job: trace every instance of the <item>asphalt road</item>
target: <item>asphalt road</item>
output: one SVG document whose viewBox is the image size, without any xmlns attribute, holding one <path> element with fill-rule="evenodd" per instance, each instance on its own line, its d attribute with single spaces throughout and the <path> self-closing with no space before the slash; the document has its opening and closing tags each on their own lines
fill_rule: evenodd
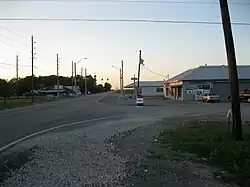
<svg viewBox="0 0 250 187">
<path fill-rule="evenodd" d="M 144 108 L 136 108 L 134 100 L 128 100 L 121 98 L 119 98 L 119 94 L 105 93 L 103 94 L 91 95 L 86 97 L 82 97 L 51 103 L 47 103 L 38 105 L 15 109 L 3 111 L 0 112 L 0 147 L 5 145 L 18 139 L 36 132 L 57 126 L 69 123 L 98 118 L 109 117 L 123 117 L 121 118 L 137 116 L 135 117 L 145 116 L 154 118 L 159 117 L 167 117 L 182 116 L 189 115 L 187 116 L 218 115 L 225 115 L 230 107 L 229 103 L 210 104 L 193 102 L 169 101 L 158 99 L 146 99 Z M 246 104 L 242 106 L 243 119 L 248 117 L 247 112 L 250 108 L 250 104 Z"/>
<path fill-rule="evenodd" d="M 93 95 L 60 101 L 52 103 L 48 103 L 37 105 L 5 111 L 1 111 L 0 116 L 0 147 L 18 139 L 36 132 L 64 124 L 96 118 L 114 116 L 119 114 L 115 110 L 103 109 L 105 107 L 101 104 L 96 102 L 105 96 L 106 96 L 106 92 L 105 94 L 101 94 Z"/>
</svg>

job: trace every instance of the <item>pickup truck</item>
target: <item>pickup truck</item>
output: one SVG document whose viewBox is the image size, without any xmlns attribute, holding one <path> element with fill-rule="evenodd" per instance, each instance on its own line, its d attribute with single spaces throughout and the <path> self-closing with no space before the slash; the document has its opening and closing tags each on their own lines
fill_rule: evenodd
<svg viewBox="0 0 250 187">
<path fill-rule="evenodd" d="M 250 89 L 244 89 L 244 91 L 242 92 L 240 92 L 239 98 L 240 96 L 240 101 L 243 102 L 245 101 L 250 102 Z M 228 96 L 228 100 L 231 101 L 231 96 Z"/>
</svg>

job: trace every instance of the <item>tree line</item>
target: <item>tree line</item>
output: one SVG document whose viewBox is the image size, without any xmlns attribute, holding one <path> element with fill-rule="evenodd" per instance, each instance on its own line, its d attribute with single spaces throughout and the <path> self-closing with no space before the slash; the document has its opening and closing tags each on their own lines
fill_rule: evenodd
<svg viewBox="0 0 250 187">
<path fill-rule="evenodd" d="M 3 79 L 0 79 L 0 97 L 4 97 L 4 98 L 12 96 L 21 96 L 28 92 L 32 92 L 32 77 L 30 76 L 26 76 L 25 78 L 19 78 L 18 82 L 16 78 L 12 78 L 11 80 L 7 81 Z M 49 76 L 43 76 L 35 77 L 34 75 L 34 90 L 37 90 L 47 88 L 49 89 L 54 87 L 57 83 L 57 78 L 54 74 Z M 111 90 L 111 84 L 107 82 L 104 83 L 104 85 L 100 84 L 97 84 L 97 81 L 96 76 L 89 75 L 88 77 L 87 75 L 87 87 L 89 92 L 94 93 L 105 92 Z M 81 87 L 80 88 L 80 90 L 83 94 L 85 91 L 85 81 L 83 77 L 79 75 L 78 74 L 76 78 L 77 86 Z M 72 84 L 72 77 L 68 77 L 60 76 L 59 79 L 60 85 L 67 86 L 71 86 Z"/>
</svg>

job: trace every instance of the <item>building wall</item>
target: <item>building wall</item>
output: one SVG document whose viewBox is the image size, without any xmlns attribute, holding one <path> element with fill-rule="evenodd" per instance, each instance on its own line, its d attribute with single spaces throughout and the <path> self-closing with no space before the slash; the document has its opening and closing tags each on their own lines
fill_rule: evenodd
<svg viewBox="0 0 250 187">
<path fill-rule="evenodd" d="M 162 96 L 162 97 L 164 96 L 163 87 L 141 87 L 141 94 L 144 96 Z M 162 88 L 162 92 L 158 92 L 157 92 L 157 88 L 161 88 Z M 159 91 L 159 89 L 158 90 Z"/>
<path fill-rule="evenodd" d="M 214 81 L 213 86 L 212 92 L 220 95 L 222 101 L 223 100 L 227 100 L 227 97 L 231 95 L 230 87 L 230 83 L 228 82 L 215 82 Z M 250 80 L 245 80 L 247 81 L 240 80 L 239 83 L 239 90 L 241 93 L 244 89 L 249 88 L 250 88 Z"/>
<path fill-rule="evenodd" d="M 195 93 L 190 91 L 193 85 L 194 88 L 197 85 L 210 85 L 210 92 L 220 95 L 222 101 L 223 100 L 227 100 L 227 97 L 230 96 L 230 85 L 229 81 L 184 81 L 183 83 L 182 90 L 183 94 L 182 95 L 182 100 L 195 100 Z M 250 88 L 250 80 L 240 80 L 239 83 L 239 90 L 240 92 L 247 88 Z"/>
<path fill-rule="evenodd" d="M 207 91 L 211 88 L 213 87 L 211 83 L 211 81 L 183 81 L 182 90 L 182 100 L 196 100 L 197 96 L 196 92 L 198 91 L 202 91 L 203 92 Z M 202 88 L 199 86 L 203 85 L 207 87 Z"/>
</svg>

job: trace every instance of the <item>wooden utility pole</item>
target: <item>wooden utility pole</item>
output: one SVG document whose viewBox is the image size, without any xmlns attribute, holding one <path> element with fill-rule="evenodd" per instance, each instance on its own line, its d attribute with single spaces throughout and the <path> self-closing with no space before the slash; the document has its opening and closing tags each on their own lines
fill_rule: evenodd
<svg viewBox="0 0 250 187">
<path fill-rule="evenodd" d="M 16 96 L 19 97 L 18 90 L 19 76 L 19 62 L 18 55 L 16 55 Z"/>
<path fill-rule="evenodd" d="M 31 76 L 32 81 L 31 86 L 32 102 L 33 104 L 34 102 L 34 47 L 33 34 L 31 37 L 31 49 L 32 47 L 31 53 L 32 67 L 32 76 L 31 74 L 32 78 Z"/>
<path fill-rule="evenodd" d="M 85 67 L 85 90 L 84 88 L 85 92 L 85 97 L 87 94 L 87 69 Z"/>
<path fill-rule="evenodd" d="M 123 63 L 123 59 L 121 62 L 121 93 L 124 94 L 124 89 L 123 91 L 124 83 L 124 74 Z"/>
<path fill-rule="evenodd" d="M 72 60 L 72 92 L 73 92 L 74 78 L 74 62 Z"/>
<path fill-rule="evenodd" d="M 120 67 L 119 71 L 120 75 L 119 74 L 120 78 L 120 91 L 122 94 L 122 71 Z"/>
<path fill-rule="evenodd" d="M 143 65 L 143 61 L 141 57 L 141 50 L 139 50 L 139 58 L 138 71 L 138 76 L 137 81 L 138 79 L 137 84 L 137 95 L 140 95 L 140 88 L 139 84 L 140 78 L 140 68 L 142 63 Z"/>
<path fill-rule="evenodd" d="M 74 85 L 76 91 L 76 84 L 77 80 L 76 82 L 77 77 L 75 76 L 77 76 L 76 69 L 76 63 L 74 63 L 74 74 L 75 72 Z"/>
<path fill-rule="evenodd" d="M 83 67 L 81 67 L 81 78 L 83 78 Z"/>
<path fill-rule="evenodd" d="M 135 84 L 136 80 L 138 80 L 135 76 L 135 75 L 134 73 L 134 77 L 131 78 L 132 81 L 133 79 L 133 85 L 134 83 L 133 87 L 134 85 L 134 95 L 136 95 L 136 88 Z"/>
<path fill-rule="evenodd" d="M 59 57 L 57 53 L 57 98 L 61 97 L 60 96 L 59 89 Z"/>
<path fill-rule="evenodd" d="M 229 11 L 228 4 L 227 0 L 220 0 L 220 4 L 222 21 L 224 33 L 225 43 L 227 56 L 228 66 L 229 75 L 231 86 L 231 97 L 232 117 L 232 134 L 234 139 L 237 140 L 243 140 L 242 133 L 241 114 L 240 105 L 239 90 L 237 69 L 235 52 L 233 36 L 232 32 L 230 16 Z"/>
</svg>

